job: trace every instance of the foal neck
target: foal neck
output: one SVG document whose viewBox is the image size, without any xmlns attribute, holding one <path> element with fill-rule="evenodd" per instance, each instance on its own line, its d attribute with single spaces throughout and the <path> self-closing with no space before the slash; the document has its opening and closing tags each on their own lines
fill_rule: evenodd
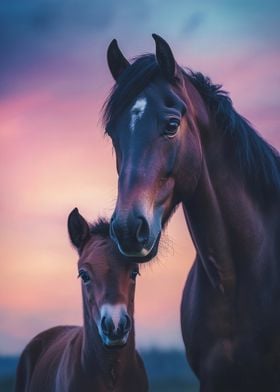
<svg viewBox="0 0 280 392">
<path fill-rule="evenodd" d="M 131 330 L 126 347 L 114 349 L 105 348 L 101 342 L 99 336 L 95 335 L 94 339 L 90 339 L 90 343 L 93 347 L 84 347 L 83 354 L 84 359 L 83 362 L 83 366 L 86 373 L 89 378 L 94 378 L 95 383 L 106 386 L 106 390 L 115 390 L 116 387 L 121 385 L 124 379 L 125 379 L 124 374 L 136 364 L 136 353 L 134 345 L 134 334 Z M 85 345 L 89 345 L 87 341 Z"/>
</svg>

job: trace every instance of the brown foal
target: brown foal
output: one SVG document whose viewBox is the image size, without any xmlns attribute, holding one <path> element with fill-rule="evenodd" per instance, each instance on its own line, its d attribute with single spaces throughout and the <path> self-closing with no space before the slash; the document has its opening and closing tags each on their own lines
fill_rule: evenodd
<svg viewBox="0 0 280 392">
<path fill-rule="evenodd" d="M 136 277 L 139 273 L 138 266 L 135 262 L 130 263 L 117 251 L 116 247 L 109 237 L 109 224 L 103 220 L 98 220 L 94 225 L 89 225 L 79 213 L 75 208 L 68 217 L 68 229 L 71 241 L 77 250 L 79 255 L 78 267 L 79 275 L 82 281 L 82 289 L 84 324 L 82 327 L 76 326 L 57 326 L 41 333 L 31 340 L 22 353 L 18 366 L 15 392 L 79 392 L 106 391 L 125 392 L 135 391 L 143 392 L 148 390 L 148 381 L 142 360 L 135 348 L 134 323 L 134 302 Z"/>
</svg>

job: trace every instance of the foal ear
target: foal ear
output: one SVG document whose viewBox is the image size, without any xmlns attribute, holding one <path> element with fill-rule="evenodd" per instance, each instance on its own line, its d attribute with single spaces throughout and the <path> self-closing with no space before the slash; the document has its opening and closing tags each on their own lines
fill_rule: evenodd
<svg viewBox="0 0 280 392">
<path fill-rule="evenodd" d="M 156 34 L 152 34 L 153 39 L 154 38 L 156 46 L 156 55 L 157 61 L 161 70 L 163 74 L 169 81 L 173 81 L 175 78 L 177 74 L 177 64 L 174 57 L 171 49 L 167 42 L 161 37 L 160 36 Z"/>
<path fill-rule="evenodd" d="M 76 208 L 72 210 L 73 211 L 69 214 L 68 221 L 68 231 L 72 244 L 78 249 L 76 250 L 81 250 L 84 245 L 88 239 L 90 235 L 90 231 L 89 226 L 85 219 L 80 215 L 78 209 Z"/>
<path fill-rule="evenodd" d="M 113 39 L 110 44 L 107 51 L 107 62 L 112 75 L 116 82 L 120 76 L 125 69 L 130 66 L 130 64 L 126 58 L 124 56 L 121 51 L 119 47 L 116 39 Z"/>
</svg>

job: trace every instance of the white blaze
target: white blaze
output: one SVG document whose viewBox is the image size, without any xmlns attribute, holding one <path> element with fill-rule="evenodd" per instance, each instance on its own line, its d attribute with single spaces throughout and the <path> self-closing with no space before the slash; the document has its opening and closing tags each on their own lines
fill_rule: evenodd
<svg viewBox="0 0 280 392">
<path fill-rule="evenodd" d="M 136 122 L 142 117 L 146 108 L 147 103 L 147 99 L 143 97 L 141 98 L 140 98 L 136 101 L 131 110 L 131 117 L 130 124 L 130 128 L 132 132 L 134 131 Z"/>
</svg>

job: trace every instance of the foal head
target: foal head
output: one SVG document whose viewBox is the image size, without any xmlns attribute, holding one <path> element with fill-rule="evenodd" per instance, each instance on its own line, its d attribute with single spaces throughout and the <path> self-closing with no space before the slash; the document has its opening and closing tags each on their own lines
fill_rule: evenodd
<svg viewBox="0 0 280 392">
<path fill-rule="evenodd" d="M 101 339 L 104 345 L 108 347 L 120 347 L 125 345 L 127 341 L 133 325 L 134 301 L 136 277 L 139 273 L 138 265 L 135 263 L 128 263 L 118 251 L 115 245 L 109 236 L 109 223 L 104 220 L 99 220 L 92 225 L 88 224 L 75 208 L 70 214 L 68 220 L 68 230 L 71 241 L 77 250 L 79 255 L 78 268 L 78 274 L 82 282 L 82 288 L 84 307 L 85 327 L 89 333 L 98 330 Z"/>
<path fill-rule="evenodd" d="M 104 118 L 107 132 L 112 139 L 116 153 L 117 169 L 119 176 L 118 199 L 111 223 L 111 235 L 123 255 L 136 257 L 138 261 L 148 260 L 156 254 L 161 230 L 177 204 L 182 200 L 182 195 L 191 194 L 196 187 L 201 171 L 202 153 L 198 127 L 208 126 L 208 114 L 200 96 L 188 79 L 185 72 L 178 66 L 168 45 L 161 37 L 154 35 L 156 43 L 156 55 L 143 55 L 130 65 L 118 48 L 116 41 L 112 41 L 108 49 L 108 64 L 116 84 L 106 104 Z"/>
</svg>

